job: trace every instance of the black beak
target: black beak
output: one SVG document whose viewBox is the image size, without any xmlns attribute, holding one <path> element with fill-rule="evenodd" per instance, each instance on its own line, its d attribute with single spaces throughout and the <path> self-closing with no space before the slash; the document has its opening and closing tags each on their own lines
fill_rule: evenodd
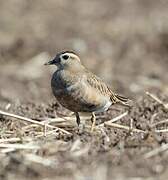
<svg viewBox="0 0 168 180">
<path fill-rule="evenodd" d="M 59 64 L 59 58 L 57 57 L 53 58 L 55 59 L 48 61 L 50 62 L 48 62 L 43 65 L 54 65 L 55 63 L 55 66 L 58 62 Z"/>
<path fill-rule="evenodd" d="M 54 60 L 52 60 L 50 61 L 45 63 L 44 65 L 51 65 L 55 64 Z"/>
</svg>

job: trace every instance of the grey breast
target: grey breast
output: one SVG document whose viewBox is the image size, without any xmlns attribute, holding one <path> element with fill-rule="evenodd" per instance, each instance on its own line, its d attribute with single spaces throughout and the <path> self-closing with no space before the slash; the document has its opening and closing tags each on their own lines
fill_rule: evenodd
<svg viewBox="0 0 168 180">
<path fill-rule="evenodd" d="M 84 104 L 83 105 L 84 101 L 82 99 L 82 94 L 81 96 L 82 90 L 81 88 L 80 90 L 80 84 L 78 83 L 78 79 L 80 78 L 76 79 L 72 78 L 67 72 L 63 71 L 56 71 L 53 75 L 51 82 L 51 85 L 53 93 L 57 99 L 60 103 L 62 105 L 68 109 L 69 109 L 72 111 L 82 111 Z"/>
</svg>

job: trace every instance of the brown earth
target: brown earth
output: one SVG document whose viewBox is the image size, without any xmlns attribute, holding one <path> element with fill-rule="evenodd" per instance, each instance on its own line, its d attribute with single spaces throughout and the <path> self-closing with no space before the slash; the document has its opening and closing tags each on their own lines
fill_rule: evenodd
<svg viewBox="0 0 168 180">
<path fill-rule="evenodd" d="M 168 30 L 167 11 L 168 5 L 166 1 L 148 0 L 134 1 L 116 0 L 94 1 L 60 0 L 41 0 L 31 1 L 7 0 L 0 3 L 0 110 L 32 119 L 41 122 L 45 120 L 55 120 L 51 125 L 59 127 L 71 133 L 69 135 L 47 128 L 44 135 L 44 127 L 32 123 L 24 122 L 12 117 L 0 115 L 0 179 L 5 180 L 17 180 L 39 179 L 50 180 L 54 179 L 67 180 L 71 179 L 80 180 L 124 179 L 137 180 L 146 179 L 150 180 L 157 179 L 167 179 L 168 175 L 168 150 L 168 132 L 158 132 L 158 130 L 167 130 L 167 122 L 168 116 L 166 104 L 168 100 Z M 84 117 L 85 127 L 83 132 L 77 132 L 75 120 L 69 111 L 60 106 L 53 97 L 50 88 L 50 79 L 55 68 L 47 68 L 42 65 L 58 52 L 67 49 L 73 50 L 79 54 L 84 64 L 111 85 L 112 89 L 131 98 L 135 102 L 133 108 L 129 109 L 113 105 L 108 111 L 97 116 L 97 127 L 93 134 L 90 133 L 90 123 L 89 118 Z M 106 122 L 128 111 L 128 114 L 111 126 Z M 158 102 L 146 95 L 147 91 L 160 99 L 163 103 Z M 123 127 L 113 127 L 117 124 Z M 58 122 L 60 116 L 62 122 Z M 67 116 L 70 120 L 64 120 Z M 155 124 L 163 120 L 163 123 Z M 138 129 L 143 131 L 134 132 Z"/>
</svg>

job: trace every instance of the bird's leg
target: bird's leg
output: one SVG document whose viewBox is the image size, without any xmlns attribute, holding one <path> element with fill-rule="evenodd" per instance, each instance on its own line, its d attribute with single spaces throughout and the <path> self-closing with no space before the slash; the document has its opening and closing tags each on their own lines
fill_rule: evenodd
<svg viewBox="0 0 168 180">
<path fill-rule="evenodd" d="M 79 128 L 80 122 L 80 117 L 78 112 L 75 113 L 76 117 L 76 121 Z"/>
<path fill-rule="evenodd" d="M 92 124 L 91 128 L 91 132 L 93 132 L 95 125 L 96 121 L 96 117 L 94 112 L 92 112 L 91 120 Z"/>
<path fill-rule="evenodd" d="M 76 114 L 76 121 L 78 126 L 78 130 L 77 130 L 80 135 L 83 131 L 84 129 L 84 127 L 82 123 L 80 123 L 80 117 L 78 112 L 74 113 Z"/>
</svg>

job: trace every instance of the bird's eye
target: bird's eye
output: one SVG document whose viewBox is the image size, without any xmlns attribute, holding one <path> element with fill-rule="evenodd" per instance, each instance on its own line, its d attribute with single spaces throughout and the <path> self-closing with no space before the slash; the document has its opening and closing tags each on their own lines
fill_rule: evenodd
<svg viewBox="0 0 168 180">
<path fill-rule="evenodd" d="M 68 55 L 64 55 L 61 57 L 65 60 L 68 60 L 69 56 Z"/>
</svg>

